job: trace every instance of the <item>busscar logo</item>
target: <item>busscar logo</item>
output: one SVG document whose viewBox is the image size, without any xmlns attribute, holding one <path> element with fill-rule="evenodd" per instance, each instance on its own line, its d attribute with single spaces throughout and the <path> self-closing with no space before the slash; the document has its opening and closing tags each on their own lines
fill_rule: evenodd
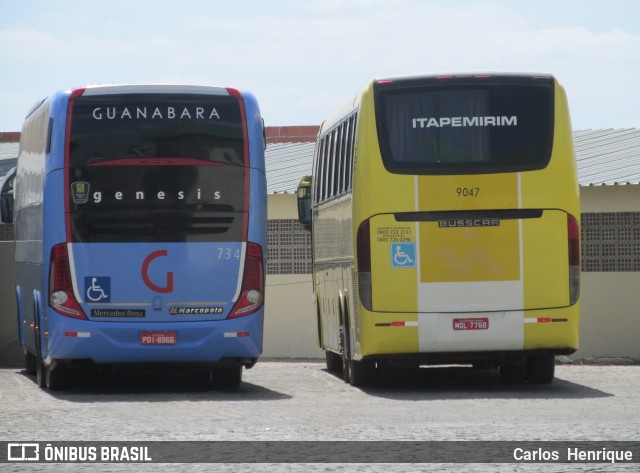
<svg viewBox="0 0 640 473">
<path fill-rule="evenodd" d="M 500 219 L 494 218 L 485 218 L 483 219 L 453 219 L 439 220 L 437 225 L 441 228 L 448 228 L 471 227 L 493 227 L 500 226 Z"/>
</svg>

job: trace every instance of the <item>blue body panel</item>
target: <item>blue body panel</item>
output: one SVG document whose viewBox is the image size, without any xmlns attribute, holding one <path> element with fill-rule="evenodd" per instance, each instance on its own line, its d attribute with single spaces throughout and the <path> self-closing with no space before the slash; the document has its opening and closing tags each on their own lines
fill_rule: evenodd
<svg viewBox="0 0 640 473">
<path fill-rule="evenodd" d="M 224 359 L 241 358 L 258 358 L 262 352 L 263 312 L 261 311 L 245 317 L 215 322 L 186 322 L 146 323 L 112 322 L 106 323 L 79 320 L 55 315 L 49 318 L 47 352 L 42 354 L 46 361 L 56 359 L 89 359 L 97 363 L 172 362 L 206 362 L 213 363 Z M 176 345 L 141 345 L 140 340 L 140 333 L 151 332 L 176 332 Z"/>
</svg>

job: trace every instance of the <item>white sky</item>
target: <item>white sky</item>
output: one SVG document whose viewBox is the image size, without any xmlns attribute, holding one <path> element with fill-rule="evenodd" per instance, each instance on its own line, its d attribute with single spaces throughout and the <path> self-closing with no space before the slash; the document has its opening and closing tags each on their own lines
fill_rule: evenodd
<svg viewBox="0 0 640 473">
<path fill-rule="evenodd" d="M 0 0 L 0 131 L 19 131 L 25 114 L 35 102 L 56 90 L 97 83 L 182 83 L 230 86 L 253 92 L 258 99 L 267 125 L 317 125 L 374 78 L 409 73 L 476 71 L 550 72 L 567 88 L 574 129 L 640 127 L 640 2 L 636 0 L 349 0 L 261 0 L 247 1 L 181 0 L 166 2 L 159 0 Z"/>
</svg>

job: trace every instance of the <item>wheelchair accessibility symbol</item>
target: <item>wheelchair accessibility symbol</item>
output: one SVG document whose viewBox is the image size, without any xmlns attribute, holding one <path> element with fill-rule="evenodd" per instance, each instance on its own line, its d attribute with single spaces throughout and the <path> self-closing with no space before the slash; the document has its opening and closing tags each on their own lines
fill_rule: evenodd
<svg viewBox="0 0 640 473">
<path fill-rule="evenodd" d="M 415 242 L 409 242 L 407 243 L 391 243 L 391 264 L 392 268 L 411 268 L 416 267 Z"/>
<path fill-rule="evenodd" d="M 110 277 L 85 277 L 84 280 L 86 297 L 91 302 L 110 302 Z"/>
</svg>

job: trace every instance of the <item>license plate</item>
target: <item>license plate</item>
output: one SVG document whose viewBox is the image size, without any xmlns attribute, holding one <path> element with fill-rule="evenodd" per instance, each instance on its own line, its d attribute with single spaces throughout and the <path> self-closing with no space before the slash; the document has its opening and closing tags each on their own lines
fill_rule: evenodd
<svg viewBox="0 0 640 473">
<path fill-rule="evenodd" d="M 487 330 L 489 327 L 489 322 L 488 318 L 465 318 L 463 319 L 453 319 L 453 330 Z"/>
<path fill-rule="evenodd" d="M 176 345 L 177 334 L 176 332 L 140 332 L 140 343 L 144 345 Z"/>
</svg>

